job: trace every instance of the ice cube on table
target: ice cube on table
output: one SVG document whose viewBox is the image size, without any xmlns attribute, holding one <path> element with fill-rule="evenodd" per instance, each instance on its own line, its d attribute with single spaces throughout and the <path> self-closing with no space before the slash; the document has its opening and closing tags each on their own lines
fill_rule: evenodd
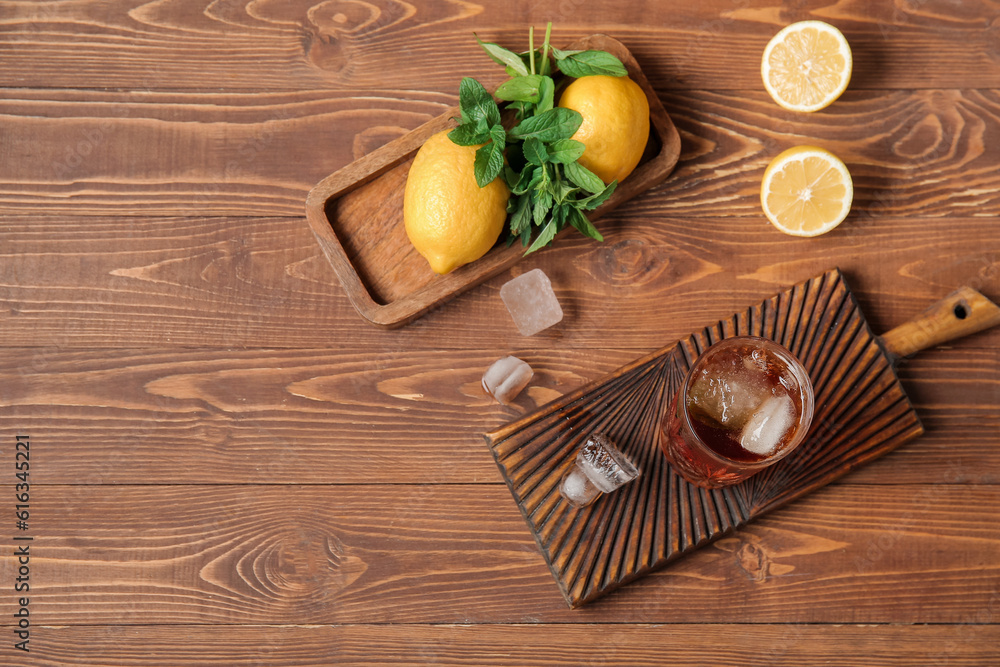
<svg viewBox="0 0 1000 667">
<path fill-rule="evenodd" d="M 550 280 L 541 269 L 534 269 L 507 282 L 501 287 L 500 295 L 521 334 L 525 336 L 531 336 L 563 320 L 563 312 L 552 288 Z"/>
<path fill-rule="evenodd" d="M 533 371 L 529 364 L 524 361 L 513 356 L 506 356 L 494 362 L 484 374 L 482 380 L 482 384 L 485 391 L 502 404 L 507 404 L 514 400 L 533 377 Z"/>
<path fill-rule="evenodd" d="M 688 394 L 694 407 L 700 412 L 722 426 L 735 429 L 746 423 L 756 409 L 765 400 L 767 389 L 762 387 L 751 372 L 728 369 L 723 373 L 713 370 L 703 369 L 693 381 Z"/>
<path fill-rule="evenodd" d="M 740 441 L 741 446 L 748 451 L 760 455 L 771 455 L 789 428 L 793 426 L 795 419 L 795 409 L 793 401 L 788 395 L 781 394 L 769 397 L 751 417 L 741 432 Z"/>
<path fill-rule="evenodd" d="M 638 476 L 639 472 L 635 466 L 614 444 L 605 434 L 594 433 L 578 451 L 574 467 L 564 476 L 560 486 L 560 493 L 573 505 L 579 507 L 587 505 L 603 493 L 610 493 Z"/>
</svg>

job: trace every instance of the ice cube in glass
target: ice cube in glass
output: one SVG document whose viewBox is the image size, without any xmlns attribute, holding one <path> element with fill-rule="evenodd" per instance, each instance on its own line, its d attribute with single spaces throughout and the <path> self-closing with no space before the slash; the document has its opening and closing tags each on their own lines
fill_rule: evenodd
<svg viewBox="0 0 1000 667">
<path fill-rule="evenodd" d="M 689 404 L 691 409 L 725 427 L 737 427 L 745 422 L 753 412 L 766 398 L 766 392 L 740 362 L 739 367 L 725 367 L 713 369 L 703 369 L 696 374 L 689 391 Z"/>
<path fill-rule="evenodd" d="M 753 453 L 765 456 L 769 455 L 775 450 L 785 434 L 793 424 L 797 416 L 794 403 L 788 395 L 782 394 L 769 397 L 750 417 L 743 428 L 740 437 L 740 443 L 743 448 Z"/>
</svg>

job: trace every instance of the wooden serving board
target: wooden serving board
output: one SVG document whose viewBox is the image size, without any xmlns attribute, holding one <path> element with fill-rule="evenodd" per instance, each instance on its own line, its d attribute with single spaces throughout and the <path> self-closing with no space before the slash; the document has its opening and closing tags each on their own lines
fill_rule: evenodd
<svg viewBox="0 0 1000 667">
<path fill-rule="evenodd" d="M 454 126 L 453 118 L 460 114 L 458 106 L 320 181 L 310 192 L 306 201 L 307 220 L 322 250 L 356 309 L 370 323 L 389 328 L 400 327 L 466 290 L 506 270 L 523 256 L 524 248 L 517 243 L 507 248 L 504 235 L 485 256 L 442 277 L 432 272 L 425 259 L 414 250 L 405 233 L 402 214 L 403 193 L 409 168 L 418 149 L 430 135 Z M 677 163 L 680 153 L 680 135 L 638 65 L 624 45 L 606 35 L 592 35 L 566 48 L 573 49 L 600 49 L 616 55 L 646 94 L 650 108 L 650 137 L 639 165 L 604 204 L 588 214 L 592 222 L 633 197 L 664 181 Z"/>
<path fill-rule="evenodd" d="M 841 272 L 835 269 L 795 286 L 684 339 L 652 353 L 485 436 L 498 465 L 568 604 L 575 608 L 667 564 L 740 527 L 755 518 L 823 486 L 923 433 L 922 426 L 893 369 L 898 356 L 1000 323 L 1000 309 L 973 290 L 958 291 L 920 319 L 893 330 L 881 338 L 871 332 Z M 663 409 L 679 387 L 691 363 L 709 345 L 736 334 L 768 337 L 786 346 L 803 362 L 813 382 L 816 399 L 814 421 L 806 441 L 782 461 L 735 486 L 710 491 L 689 484 L 671 469 L 660 449 L 658 427 Z M 578 446 L 594 431 L 608 434 L 642 471 L 638 480 L 578 511 L 563 500 L 557 489 L 562 476 L 572 465 Z"/>
</svg>

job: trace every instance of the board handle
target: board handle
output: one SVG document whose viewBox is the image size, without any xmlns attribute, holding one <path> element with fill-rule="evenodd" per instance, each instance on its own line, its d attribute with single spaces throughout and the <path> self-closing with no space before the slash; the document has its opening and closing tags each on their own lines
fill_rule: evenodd
<svg viewBox="0 0 1000 667">
<path fill-rule="evenodd" d="M 917 352 L 1000 324 L 1000 307 L 972 288 L 962 287 L 932 306 L 920 316 L 893 329 L 881 336 L 882 343 L 888 352 L 898 358 L 907 357 Z"/>
</svg>

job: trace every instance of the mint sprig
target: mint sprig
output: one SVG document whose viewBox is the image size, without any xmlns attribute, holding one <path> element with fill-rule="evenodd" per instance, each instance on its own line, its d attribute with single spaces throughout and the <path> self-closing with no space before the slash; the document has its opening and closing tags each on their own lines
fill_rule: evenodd
<svg viewBox="0 0 1000 667">
<path fill-rule="evenodd" d="M 501 116 L 499 108 L 491 95 L 478 81 L 470 77 L 466 77 L 461 80 L 459 91 L 460 105 L 460 124 L 447 135 L 456 144 L 463 146 L 473 146 L 483 144 L 476 152 L 474 170 L 478 186 L 484 187 L 494 180 L 502 171 L 504 164 L 504 152 L 506 145 L 506 132 L 501 123 Z"/>
<path fill-rule="evenodd" d="M 541 49 L 534 49 L 534 30 L 529 28 L 529 51 L 516 53 L 496 44 L 476 39 L 491 59 L 503 66 L 510 78 L 498 87 L 495 94 L 514 115 L 514 125 L 509 129 L 504 129 L 499 108 L 491 95 L 474 78 L 464 77 L 459 88 L 460 117 L 458 126 L 448 134 L 451 140 L 462 146 L 480 145 L 475 158 L 475 176 L 480 188 L 502 176 L 512 194 L 508 203 L 508 245 L 519 239 L 528 254 L 551 243 L 555 236 L 568 225 L 590 238 L 602 241 L 602 236 L 584 214 L 607 200 L 617 187 L 617 180 L 605 186 L 601 179 L 577 162 L 585 151 L 584 143 L 571 139 L 584 119 L 577 111 L 554 106 L 557 87 L 556 73 L 573 78 L 596 75 L 624 76 L 628 73 L 620 60 L 611 54 L 597 50 L 560 50 L 550 46 L 551 26 L 549 22 Z"/>
</svg>

